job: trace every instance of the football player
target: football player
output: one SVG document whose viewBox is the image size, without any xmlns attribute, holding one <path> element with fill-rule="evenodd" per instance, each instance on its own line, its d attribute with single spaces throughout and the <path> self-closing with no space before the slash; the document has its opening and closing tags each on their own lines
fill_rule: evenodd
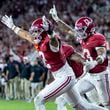
<svg viewBox="0 0 110 110">
<path fill-rule="evenodd" d="M 66 28 L 68 32 L 74 35 L 75 32 L 76 34 L 76 35 L 80 41 L 80 43 L 83 49 L 83 56 L 85 57 L 86 61 L 85 65 L 87 72 L 91 73 L 89 78 L 92 76 L 92 79 L 91 79 L 86 78 L 85 82 L 90 81 L 91 81 L 92 84 L 93 82 L 95 86 L 99 96 L 100 102 L 101 103 L 105 106 L 110 109 L 110 103 L 109 88 L 108 73 L 109 73 L 107 69 L 108 63 L 108 59 L 106 53 L 106 40 L 105 36 L 101 34 L 96 32 L 95 27 L 95 25 L 92 19 L 88 17 L 82 17 L 78 19 L 75 23 L 75 28 L 74 30 L 70 28 L 70 27 L 66 25 L 68 24 L 64 25 L 66 24 L 57 16 L 57 12 L 56 11 L 55 6 L 50 10 L 50 14 L 51 14 L 53 19 L 59 24 L 63 24 L 65 30 Z M 80 81 L 78 82 L 82 84 L 82 81 Z M 88 86 L 91 85 L 91 84 L 88 85 Z M 86 87 L 88 88 L 86 85 L 85 89 Z M 94 78 L 94 82 L 93 80 Z"/>
<path fill-rule="evenodd" d="M 45 110 L 45 108 L 44 103 L 48 100 L 52 98 L 58 97 L 60 95 L 64 93 L 68 95 L 69 97 L 69 94 L 72 94 L 73 98 L 72 99 L 77 105 L 80 108 L 78 109 L 87 110 L 105 110 L 107 109 L 91 104 L 88 103 L 83 100 L 82 99 L 76 87 L 76 80 L 73 72 L 71 67 L 69 65 L 66 60 L 66 58 L 62 49 L 62 47 L 60 39 L 59 39 L 57 34 L 53 31 L 53 29 L 52 25 L 50 21 L 44 17 L 36 19 L 32 24 L 30 29 L 30 33 L 14 25 L 13 20 L 11 16 L 9 17 L 6 15 L 2 17 L 1 22 L 11 29 L 12 30 L 18 35 L 22 38 L 27 40 L 33 44 L 36 48 L 39 53 L 42 57 L 44 62 L 51 71 L 53 76 L 55 80 L 47 86 L 42 90 L 39 93 L 35 98 L 34 101 L 36 110 Z"/>
<path fill-rule="evenodd" d="M 84 96 L 85 96 L 85 93 L 89 93 L 88 92 L 95 89 L 95 86 L 93 82 L 92 84 L 91 81 L 95 82 L 94 81 L 94 80 L 89 81 L 88 79 L 89 79 L 91 78 L 89 74 L 86 75 L 86 78 L 85 76 L 82 63 L 79 61 L 83 60 L 81 61 L 84 62 L 84 60 L 80 59 L 80 55 L 78 58 L 78 54 L 80 53 L 76 53 L 76 51 L 74 50 L 78 50 L 73 48 L 73 47 L 67 44 L 63 43 L 62 45 L 64 53 L 70 66 L 71 66 L 74 72 L 77 79 L 81 81 L 80 82 L 78 85 L 78 88 L 77 88 L 81 95 Z M 68 104 L 73 106 L 74 104 L 74 108 L 78 109 L 77 108 L 77 107 L 71 100 L 71 99 L 64 94 L 65 95 L 62 95 L 55 99 L 57 100 L 55 101 L 57 105 L 57 110 L 62 110 L 60 109 L 65 110 L 66 110 L 66 103 L 68 103 Z M 92 101 L 88 99 L 88 98 L 86 99 L 90 101 L 88 102 Z M 86 79 L 88 80 L 86 81 L 85 81 Z M 78 60 L 79 59 L 81 60 Z"/>
<path fill-rule="evenodd" d="M 67 60 L 69 64 L 72 68 L 74 72 L 77 79 L 83 74 L 83 67 L 82 63 L 78 62 L 79 59 L 81 60 L 83 59 L 81 59 L 80 58 L 80 56 L 78 57 L 77 53 L 76 53 L 74 48 L 72 46 L 65 43 L 62 43 L 63 50 Z M 67 102 L 68 104 L 73 106 L 74 104 L 74 108 L 77 109 L 77 105 L 76 107 L 73 102 L 71 100 L 67 95 L 64 94 L 62 95 L 57 98 L 56 98 L 55 102 L 57 105 L 57 110 L 62 110 L 60 109 L 65 110 L 67 110 L 66 105 Z M 72 61 L 71 59 L 72 57 Z M 74 57 L 74 61 L 73 59 Z"/>
</svg>

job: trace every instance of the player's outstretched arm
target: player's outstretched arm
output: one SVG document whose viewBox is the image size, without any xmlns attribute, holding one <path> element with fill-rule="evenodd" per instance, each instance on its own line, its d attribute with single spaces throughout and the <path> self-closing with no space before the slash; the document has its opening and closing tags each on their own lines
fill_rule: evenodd
<svg viewBox="0 0 110 110">
<path fill-rule="evenodd" d="M 49 12 L 55 22 L 57 22 L 57 23 L 62 30 L 69 34 L 74 35 L 75 33 L 74 29 L 63 21 L 58 17 L 57 12 L 55 6 L 55 5 L 52 6 L 54 7 L 50 9 L 50 12 Z"/>
<path fill-rule="evenodd" d="M 3 17 L 2 15 L 1 22 L 13 31 L 20 37 L 23 39 L 25 39 L 32 43 L 33 43 L 32 38 L 29 32 L 22 29 L 16 26 L 15 25 L 13 21 L 12 16 L 10 16 L 4 15 Z"/>
</svg>

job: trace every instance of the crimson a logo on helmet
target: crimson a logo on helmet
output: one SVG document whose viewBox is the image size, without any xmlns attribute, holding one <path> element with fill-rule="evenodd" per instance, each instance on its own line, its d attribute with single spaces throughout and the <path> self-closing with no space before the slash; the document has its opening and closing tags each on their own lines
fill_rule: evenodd
<svg viewBox="0 0 110 110">
<path fill-rule="evenodd" d="M 84 20 L 84 21 L 88 27 L 91 23 L 93 22 L 87 19 Z"/>
</svg>

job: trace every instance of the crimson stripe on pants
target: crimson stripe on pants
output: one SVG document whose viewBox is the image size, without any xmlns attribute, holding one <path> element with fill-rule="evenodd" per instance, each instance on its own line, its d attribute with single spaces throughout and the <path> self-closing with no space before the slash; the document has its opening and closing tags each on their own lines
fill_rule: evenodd
<svg viewBox="0 0 110 110">
<path fill-rule="evenodd" d="M 71 80 L 71 76 L 69 76 L 65 82 L 59 87 L 54 91 L 48 95 L 44 97 L 45 99 L 46 100 L 51 97 L 58 93 L 60 91 L 69 84 Z"/>
</svg>

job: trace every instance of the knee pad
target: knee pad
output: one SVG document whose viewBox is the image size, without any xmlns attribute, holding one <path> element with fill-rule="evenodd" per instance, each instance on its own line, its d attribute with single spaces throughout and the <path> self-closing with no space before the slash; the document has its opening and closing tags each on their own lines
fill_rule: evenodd
<svg viewBox="0 0 110 110">
<path fill-rule="evenodd" d="M 34 99 L 34 104 L 36 105 L 40 105 L 44 104 L 44 100 L 42 96 L 43 95 L 38 94 Z"/>
</svg>

